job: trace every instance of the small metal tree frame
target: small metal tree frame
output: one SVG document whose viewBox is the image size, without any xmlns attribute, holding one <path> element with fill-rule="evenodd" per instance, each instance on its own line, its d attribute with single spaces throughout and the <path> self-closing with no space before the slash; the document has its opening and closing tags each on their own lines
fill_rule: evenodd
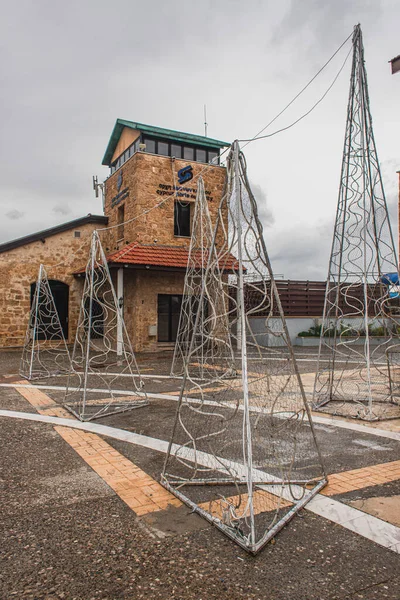
<svg viewBox="0 0 400 600">
<path fill-rule="evenodd" d="M 117 298 L 105 255 L 97 231 L 92 237 L 89 261 L 86 268 L 86 274 L 75 341 L 72 356 L 73 371 L 69 374 L 63 405 L 83 422 L 149 405 L 136 360 L 126 328 L 121 308 Z"/>
<path fill-rule="evenodd" d="M 400 350 L 399 339 L 398 267 L 372 127 L 361 28 L 357 24 L 353 37 L 353 57 L 342 167 L 337 212 L 331 253 L 319 350 L 319 359 L 314 392 L 314 407 L 319 410 L 369 420 L 399 417 L 399 384 L 400 366 L 396 358 Z"/>
<path fill-rule="evenodd" d="M 69 372 L 71 365 L 71 360 L 47 275 L 44 265 L 41 264 L 32 301 L 28 325 L 20 365 L 20 375 L 29 380 L 47 378 Z"/>
<path fill-rule="evenodd" d="M 184 287 L 184 291 L 177 337 L 171 370 L 171 376 L 182 376 L 184 372 L 184 361 L 187 356 L 198 310 L 199 312 L 199 323 L 196 334 L 196 340 L 191 357 L 190 371 L 192 376 L 210 382 L 215 378 L 216 368 L 219 377 L 235 375 L 235 360 L 230 335 L 227 308 L 224 302 L 224 298 L 221 274 L 217 260 L 211 260 L 214 270 L 208 269 L 206 278 L 205 273 L 209 257 L 209 251 L 212 246 L 213 234 L 212 225 L 205 192 L 203 179 L 199 176 L 198 183 L 189 254 Z M 202 295 L 202 301 L 199 306 L 199 300 Z M 211 251 L 216 252 L 215 246 Z"/>
<path fill-rule="evenodd" d="M 278 295 L 266 249 L 255 200 L 248 182 L 244 158 L 236 141 L 227 161 L 227 187 L 221 202 L 207 263 L 195 321 L 184 365 L 184 373 L 174 426 L 161 480 L 165 487 L 249 552 L 257 553 L 326 483 L 323 465 Z M 200 385 L 192 376 L 193 363 L 203 339 L 203 316 L 201 309 L 209 274 L 220 272 L 220 288 L 231 332 L 233 346 L 237 349 L 236 376 L 225 377 L 226 370 L 214 363 L 215 372 L 211 386 Z M 255 320 L 263 325 L 261 330 L 254 325 Z"/>
</svg>

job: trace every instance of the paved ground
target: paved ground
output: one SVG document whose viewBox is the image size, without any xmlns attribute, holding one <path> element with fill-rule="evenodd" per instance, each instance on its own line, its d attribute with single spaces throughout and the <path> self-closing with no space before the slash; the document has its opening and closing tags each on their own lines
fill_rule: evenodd
<svg viewBox="0 0 400 600">
<path fill-rule="evenodd" d="M 287 600 L 400 599 L 399 554 L 308 510 L 301 513 L 257 557 L 251 557 L 183 505 L 172 506 L 157 482 L 165 454 L 153 448 L 67 427 L 0 416 L 1 441 L 0 458 L 1 509 L 0 514 L 0 599 L 123 599 L 127 598 L 265 599 Z M 378 516 L 376 523 L 398 524 L 400 482 L 400 440 L 375 434 L 366 426 L 359 432 L 328 423 L 317 423 L 317 429 L 328 472 L 332 474 L 326 494 L 343 505 Z M 149 408 L 103 419 L 100 423 L 145 436 L 167 441 L 176 403 L 164 400 L 154 400 Z M 3 386 L 0 390 L 0 409 L 63 416 L 59 408 L 54 408 L 50 394 Z M 157 375 L 168 373 L 168 358 L 150 362 L 146 356 L 141 363 L 156 380 L 148 379 L 147 388 L 157 392 L 178 389 L 177 382 L 157 382 Z M 1 383 L 17 381 L 18 352 L 0 355 Z M 400 423 L 392 421 L 387 431 L 400 432 Z M 303 372 L 312 371 L 308 361 Z"/>
</svg>

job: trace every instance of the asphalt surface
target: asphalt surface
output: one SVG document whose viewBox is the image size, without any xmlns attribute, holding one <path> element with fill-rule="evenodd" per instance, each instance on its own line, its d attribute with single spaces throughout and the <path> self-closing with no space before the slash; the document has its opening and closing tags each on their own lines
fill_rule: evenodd
<svg viewBox="0 0 400 600">
<path fill-rule="evenodd" d="M 122 599 L 129 598 L 213 598 L 273 598 L 277 600 L 364 598 L 398 598 L 400 594 L 399 559 L 397 555 L 318 517 L 305 512 L 294 521 L 257 557 L 250 557 L 217 531 L 197 517 L 198 530 L 176 533 L 162 539 L 130 510 L 48 425 L 3 419 L 1 423 L 2 435 L 2 467 L 3 505 L 0 517 L 1 551 L 0 598 Z"/>
<path fill-rule="evenodd" d="M 237 600 L 241 599 L 300 600 L 400 599 L 399 555 L 309 512 L 303 511 L 256 557 L 250 556 L 199 517 L 183 507 L 161 511 L 139 518 L 48 424 L 0 418 L 0 600 L 21 599 L 115 600 L 124 599 L 156 599 Z M 399 442 L 326 426 L 318 426 L 317 431 L 329 472 L 337 472 L 400 459 Z M 102 419 L 101 423 L 120 427 L 167 440 L 176 402 L 157 401 L 153 407 Z M 104 439 L 149 474 L 158 479 L 164 459 L 163 454 L 109 438 Z M 399 495 L 399 482 L 395 482 L 335 496 L 347 504 L 359 498 Z M 12 388 L 0 388 L 0 408 L 34 413 L 33 407 Z M 17 353 L 5 364 L 0 360 L 2 375 L 15 373 Z M 158 374 L 162 361 L 154 366 Z"/>
</svg>

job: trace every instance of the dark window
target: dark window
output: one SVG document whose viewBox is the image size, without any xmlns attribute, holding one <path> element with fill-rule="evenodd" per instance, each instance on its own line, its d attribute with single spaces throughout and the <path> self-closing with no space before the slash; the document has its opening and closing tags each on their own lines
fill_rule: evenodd
<svg viewBox="0 0 400 600">
<path fill-rule="evenodd" d="M 177 158 L 181 158 L 182 156 L 182 147 L 179 145 L 175 144 L 171 144 L 171 156 L 173 156 Z"/>
<path fill-rule="evenodd" d="M 139 138 L 129 146 L 118 158 L 111 166 L 110 169 L 112 174 L 130 158 L 139 148 L 140 138 Z M 150 142 L 154 144 L 153 140 Z"/>
<path fill-rule="evenodd" d="M 146 145 L 145 152 L 156 154 L 156 146 L 155 141 L 147 138 L 144 139 L 144 144 Z"/>
<path fill-rule="evenodd" d="M 76 238 L 80 238 L 81 236 L 81 232 L 79 231 L 74 231 L 74 237 Z"/>
<path fill-rule="evenodd" d="M 218 164 L 218 152 L 209 150 L 208 153 L 208 162 L 214 164 Z"/>
<path fill-rule="evenodd" d="M 184 148 L 183 157 L 188 160 L 194 160 L 194 149 L 190 147 L 185 146 Z"/>
<path fill-rule="evenodd" d="M 182 299 L 182 295 L 174 295 L 158 294 L 158 342 L 175 342 L 177 337 L 177 336 Z"/>
<path fill-rule="evenodd" d="M 203 162 L 203 163 L 207 162 L 206 157 L 206 150 L 200 149 L 196 149 L 196 160 L 199 162 Z"/>
<path fill-rule="evenodd" d="M 187 146 L 177 143 L 170 143 L 165 140 L 153 138 L 139 137 L 126 149 L 122 155 L 117 158 L 111 166 L 111 174 L 123 165 L 134 153 L 138 151 L 141 143 L 145 144 L 145 152 L 156 154 L 163 156 L 172 156 L 176 158 L 181 158 L 192 161 L 196 161 L 204 163 L 219 164 L 219 150 L 216 148 L 209 150 L 205 148 L 197 148 L 193 146 Z"/>
<path fill-rule="evenodd" d="M 38 300 L 39 312 L 40 312 L 37 324 L 35 339 L 41 340 L 54 339 L 62 339 L 59 330 L 53 319 L 53 307 L 46 295 L 40 294 Z M 61 281 L 55 280 L 49 280 L 49 285 L 54 301 L 55 308 L 58 314 L 59 319 L 64 338 L 68 339 L 68 320 L 69 298 L 69 286 Z M 31 307 L 35 299 L 36 282 L 31 284 Z"/>
<path fill-rule="evenodd" d="M 184 202 L 176 201 L 174 207 L 174 235 L 184 237 L 190 237 L 190 203 Z"/>
<path fill-rule="evenodd" d="M 164 142 L 158 141 L 158 149 L 157 153 L 160 155 L 167 156 L 169 155 L 169 144 Z"/>
<path fill-rule="evenodd" d="M 125 216 L 124 205 L 122 205 L 118 207 L 118 211 L 117 216 L 118 221 L 117 236 L 118 240 L 123 239 L 124 235 L 124 226 Z"/>
</svg>

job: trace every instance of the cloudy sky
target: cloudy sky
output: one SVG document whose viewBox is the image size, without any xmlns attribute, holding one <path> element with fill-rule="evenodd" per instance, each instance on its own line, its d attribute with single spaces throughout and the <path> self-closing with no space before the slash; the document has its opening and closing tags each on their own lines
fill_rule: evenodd
<svg viewBox="0 0 400 600">
<path fill-rule="evenodd" d="M 101 204 L 90 187 L 93 173 L 104 179 L 109 171 L 100 163 L 116 117 L 196 133 L 203 134 L 203 104 L 207 105 L 209 136 L 228 141 L 252 137 L 286 105 L 349 35 L 357 21 L 362 25 L 376 139 L 394 231 L 397 237 L 397 172 L 400 168 L 400 74 L 392 75 L 387 61 L 400 53 L 398 0 L 245 0 L 200 0 L 195 3 L 184 0 L 113 0 L 71 0 L 67 3 L 51 0 L 23 0 L 13 3 L 3 1 L 0 25 L 0 170 L 0 243 L 90 213 L 101 214 Z M 268 248 L 275 272 L 290 278 L 325 278 L 337 197 L 351 63 L 350 58 L 337 81 L 323 102 L 310 115 L 293 128 L 274 137 L 254 142 L 245 148 L 250 177 L 259 201 Z M 336 75 L 350 47 L 350 41 L 296 103 L 268 131 L 284 127 L 309 109 L 323 94 Z"/>
</svg>

